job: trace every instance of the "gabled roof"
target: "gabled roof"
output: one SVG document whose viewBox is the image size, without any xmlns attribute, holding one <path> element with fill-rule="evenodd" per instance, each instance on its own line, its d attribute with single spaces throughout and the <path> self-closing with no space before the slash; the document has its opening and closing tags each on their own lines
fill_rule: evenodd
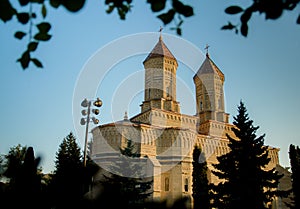
<svg viewBox="0 0 300 209">
<path fill-rule="evenodd" d="M 160 35 L 158 43 L 155 46 L 144 61 L 143 63 L 152 58 L 161 57 L 165 57 L 175 60 L 177 64 L 177 61 L 173 54 L 170 51 L 163 41 L 161 36 Z"/>
<path fill-rule="evenodd" d="M 209 74 L 213 73 L 214 74 L 218 74 L 218 75 L 224 82 L 225 77 L 223 73 L 222 72 L 210 58 L 208 52 L 206 55 L 206 58 L 199 69 L 197 73 L 194 77 L 196 76 L 200 76 L 202 74 Z"/>
</svg>

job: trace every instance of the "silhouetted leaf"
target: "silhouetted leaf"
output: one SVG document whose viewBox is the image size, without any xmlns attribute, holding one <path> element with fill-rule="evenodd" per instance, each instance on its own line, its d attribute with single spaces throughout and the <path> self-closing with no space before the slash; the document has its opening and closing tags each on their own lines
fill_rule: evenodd
<svg viewBox="0 0 300 209">
<path fill-rule="evenodd" d="M 175 13 L 176 12 L 172 9 L 171 9 L 166 13 L 164 13 L 157 16 L 158 18 L 162 20 L 165 25 L 169 23 L 173 20 Z"/>
<path fill-rule="evenodd" d="M 62 0 L 50 0 L 50 5 L 55 8 L 57 8 L 62 4 Z"/>
<path fill-rule="evenodd" d="M 266 15 L 265 19 L 276 19 L 280 17 L 282 15 L 283 11 L 283 1 L 281 0 L 272 0 L 271 3 L 267 4 L 268 3 L 262 4 L 264 5 L 263 10 L 265 11 Z"/>
<path fill-rule="evenodd" d="M 185 5 L 181 2 L 178 0 L 173 0 L 173 4 L 172 4 L 174 9 L 176 9 L 174 10 L 180 14 L 184 15 L 185 17 L 189 17 L 193 15 L 194 14 L 193 12 L 193 8 L 191 6 Z"/>
<path fill-rule="evenodd" d="M 114 9 L 116 7 L 114 5 L 110 5 L 106 11 L 109 15 Z"/>
<path fill-rule="evenodd" d="M 220 29 L 225 30 L 231 30 L 235 28 L 235 27 L 232 23 L 228 22 L 228 24 L 221 27 L 223 28 Z"/>
<path fill-rule="evenodd" d="M 14 37 L 21 40 L 21 39 L 27 34 L 21 31 L 17 31 L 14 35 Z"/>
<path fill-rule="evenodd" d="M 37 66 L 35 67 L 43 68 L 43 66 L 41 62 L 37 59 L 36 58 L 32 58 L 31 61 Z"/>
<path fill-rule="evenodd" d="M 241 26 L 240 30 L 242 35 L 246 37 L 247 37 L 248 31 L 248 27 L 247 23 L 243 23 Z"/>
<path fill-rule="evenodd" d="M 48 32 L 51 28 L 51 27 L 50 23 L 46 22 L 43 22 L 39 24 L 38 23 L 37 27 L 41 33 L 48 33 Z"/>
<path fill-rule="evenodd" d="M 148 1 L 146 2 L 151 4 L 151 9 L 153 12 L 157 12 L 163 10 L 165 8 L 166 0 L 146 0 Z"/>
<path fill-rule="evenodd" d="M 300 24 L 300 15 L 299 15 L 296 22 L 298 24 Z"/>
<path fill-rule="evenodd" d="M 20 23 L 24 24 L 28 23 L 29 19 L 29 13 L 23 12 L 21 13 L 17 13 L 17 18 Z"/>
<path fill-rule="evenodd" d="M 50 40 L 51 37 L 52 36 L 46 33 L 38 33 L 34 36 L 34 40 L 35 39 L 39 41 L 46 41 Z"/>
<path fill-rule="evenodd" d="M 241 15 L 240 19 L 242 23 L 247 23 L 251 17 L 252 13 L 252 11 L 248 9 L 246 9 L 244 13 Z"/>
<path fill-rule="evenodd" d="M 241 7 L 237 6 L 230 6 L 225 9 L 225 13 L 233 15 L 233 14 L 237 14 L 243 11 L 243 9 Z"/>
<path fill-rule="evenodd" d="M 29 43 L 27 49 L 28 47 L 28 51 L 35 51 L 37 49 L 38 43 L 39 42 L 31 42 Z"/>
<path fill-rule="evenodd" d="M 29 51 L 26 50 L 22 55 L 21 58 L 18 59 L 17 62 L 21 62 L 20 63 L 23 69 L 26 69 L 29 65 L 30 59 L 30 55 Z"/>
<path fill-rule="evenodd" d="M 36 3 L 43 4 L 45 0 L 30 0 L 31 3 Z"/>
<path fill-rule="evenodd" d="M 85 4 L 85 0 L 75 0 L 77 1 L 71 0 L 64 0 L 63 2 L 62 0 L 62 4 L 68 11 L 72 12 L 76 12 L 83 8 L 84 4 Z"/>
<path fill-rule="evenodd" d="M 19 0 L 20 5 L 23 6 L 27 5 L 29 2 L 29 0 Z"/>
<path fill-rule="evenodd" d="M 182 35 L 182 31 L 181 28 L 177 28 L 176 31 L 176 32 L 180 37 Z"/>
<path fill-rule="evenodd" d="M 37 17 L 36 13 L 32 12 L 31 15 L 32 18 L 36 18 Z"/>
<path fill-rule="evenodd" d="M 5 22 L 12 19 L 13 15 L 17 12 L 16 11 L 12 6 L 9 1 L 10 0 L 1 0 L 0 15 L 0 19 L 4 22 Z"/>
<path fill-rule="evenodd" d="M 41 11 L 43 18 L 45 18 L 47 14 L 47 10 L 45 4 L 43 4 L 41 10 Z"/>
</svg>

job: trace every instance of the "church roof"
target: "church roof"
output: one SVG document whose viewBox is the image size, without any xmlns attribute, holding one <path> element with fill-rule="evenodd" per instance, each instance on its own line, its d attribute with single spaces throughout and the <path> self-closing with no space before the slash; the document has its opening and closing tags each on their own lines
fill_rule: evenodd
<svg viewBox="0 0 300 209">
<path fill-rule="evenodd" d="M 175 60 L 177 62 L 176 58 L 174 56 L 165 44 L 162 39 L 162 37 L 160 34 L 159 40 L 155 46 L 144 61 L 145 62 L 150 59 L 152 58 L 161 57 L 166 57 Z"/>
<path fill-rule="evenodd" d="M 225 77 L 223 73 L 222 72 L 210 58 L 208 52 L 206 55 L 206 58 L 199 69 L 196 75 L 194 76 L 198 76 L 202 74 L 208 74 L 213 73 L 218 74 L 220 78 L 224 81 Z"/>
</svg>

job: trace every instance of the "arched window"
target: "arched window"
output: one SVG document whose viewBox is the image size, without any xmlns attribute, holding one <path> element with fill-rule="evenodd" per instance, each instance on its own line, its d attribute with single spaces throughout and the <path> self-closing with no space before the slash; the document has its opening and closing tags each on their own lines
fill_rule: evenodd
<svg viewBox="0 0 300 209">
<path fill-rule="evenodd" d="M 165 191 L 169 191 L 169 178 L 167 176 L 165 179 Z"/>
</svg>

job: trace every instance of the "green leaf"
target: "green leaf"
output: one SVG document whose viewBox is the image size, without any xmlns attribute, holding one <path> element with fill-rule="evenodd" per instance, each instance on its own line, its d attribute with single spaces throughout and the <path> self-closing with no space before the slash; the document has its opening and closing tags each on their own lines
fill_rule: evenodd
<svg viewBox="0 0 300 209">
<path fill-rule="evenodd" d="M 152 12 L 158 12 L 164 9 L 165 8 L 166 0 L 146 0 L 148 1 L 146 2 L 151 4 L 151 8 Z"/>
<path fill-rule="evenodd" d="M 21 40 L 21 39 L 27 34 L 21 31 L 17 31 L 14 35 L 14 37 Z"/>
<path fill-rule="evenodd" d="M 162 21 L 165 25 L 169 23 L 174 19 L 175 11 L 172 9 L 171 9 L 166 13 L 164 13 L 157 16 L 158 18 L 162 20 Z"/>
<path fill-rule="evenodd" d="M 43 17 L 44 18 L 45 18 L 47 14 L 47 10 L 45 4 L 43 4 L 41 9 L 41 13 Z"/>
<path fill-rule="evenodd" d="M 225 9 L 225 13 L 233 15 L 233 14 L 237 14 L 243 11 L 243 9 L 241 7 L 237 6 L 230 6 Z"/>
<path fill-rule="evenodd" d="M 17 13 L 17 18 L 20 23 L 24 24 L 28 23 L 30 16 L 29 18 L 29 13 L 23 12 L 21 13 Z"/>
<path fill-rule="evenodd" d="M 28 51 L 32 51 L 31 52 L 36 50 L 38 45 L 38 42 L 31 42 L 29 43 L 27 49 L 28 47 Z"/>
<path fill-rule="evenodd" d="M 9 1 L 10 0 L 1 0 L 0 13 L 0 19 L 4 22 L 11 20 L 14 14 L 15 16 L 16 12 L 16 11 L 12 6 Z"/>
<path fill-rule="evenodd" d="M 68 11 L 72 12 L 76 12 L 83 8 L 84 4 L 85 4 L 85 0 L 75 0 L 77 1 L 71 0 L 64 0 L 63 2 L 62 0 L 62 4 Z"/>
<path fill-rule="evenodd" d="M 51 28 L 51 27 L 50 23 L 47 22 L 43 22 L 37 25 L 38 30 L 39 28 L 40 33 L 48 33 L 48 32 Z"/>
<path fill-rule="evenodd" d="M 35 34 L 34 39 L 38 40 L 39 41 L 46 41 L 50 40 L 51 37 L 52 36 L 46 33 L 40 33 L 42 32 Z"/>
<path fill-rule="evenodd" d="M 17 62 L 20 62 L 21 65 L 24 70 L 29 66 L 30 58 L 30 53 L 27 49 L 22 55 L 21 58 L 18 59 Z"/>
<path fill-rule="evenodd" d="M 39 68 L 43 68 L 43 66 L 41 62 L 37 59 L 36 58 L 33 58 L 29 60 L 32 61 L 35 65 L 35 66 Z"/>
</svg>

